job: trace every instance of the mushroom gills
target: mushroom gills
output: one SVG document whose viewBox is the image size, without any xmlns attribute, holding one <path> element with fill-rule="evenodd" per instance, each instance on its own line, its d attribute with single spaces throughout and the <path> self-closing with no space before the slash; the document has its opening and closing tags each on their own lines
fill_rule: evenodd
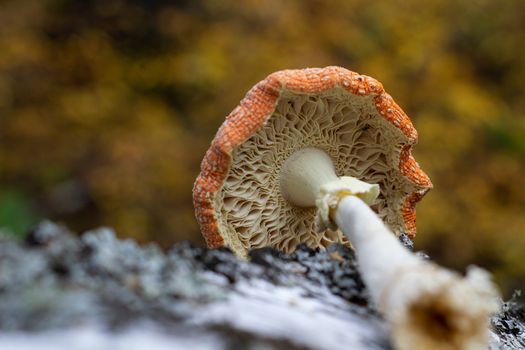
<svg viewBox="0 0 525 350">
<path fill-rule="evenodd" d="M 381 192 L 371 207 L 397 236 L 405 227 L 402 209 L 406 198 L 414 189 L 413 185 L 398 169 L 400 151 L 407 142 L 403 134 L 378 113 L 371 99 L 347 93 L 343 90 L 336 88 L 319 94 L 305 94 L 283 90 L 273 113 L 265 118 L 265 123 L 231 151 L 231 162 L 227 175 L 212 200 L 217 229 L 226 245 L 235 250 L 237 254 L 245 257 L 249 249 L 270 246 L 285 252 L 293 252 L 299 242 L 314 248 L 323 248 L 335 242 L 350 245 L 340 231 L 320 230 L 316 219 L 318 212 L 315 203 L 315 195 L 310 195 L 306 203 L 294 204 L 281 192 L 281 172 L 286 161 L 303 149 L 314 148 L 327 154 L 322 156 L 329 160 L 326 167 L 331 174 L 330 178 L 335 180 L 339 176 L 353 176 L 366 182 L 379 184 Z M 245 204 L 250 205 L 253 215 L 245 216 Z M 310 171 L 320 172 L 318 166 Z M 310 192 L 316 192 L 317 183 Z M 238 227 L 244 228 L 241 232 Z"/>
</svg>

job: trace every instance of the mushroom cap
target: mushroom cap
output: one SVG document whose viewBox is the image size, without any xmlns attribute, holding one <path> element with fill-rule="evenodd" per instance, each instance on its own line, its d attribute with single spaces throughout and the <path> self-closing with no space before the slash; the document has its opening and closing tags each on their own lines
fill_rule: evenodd
<svg viewBox="0 0 525 350">
<path fill-rule="evenodd" d="M 301 208 L 288 203 L 279 192 L 279 172 L 284 161 L 296 151 L 309 147 L 323 149 L 331 158 L 338 176 L 352 176 L 366 182 L 379 184 L 381 191 L 372 207 L 396 235 L 405 232 L 412 238 L 416 235 L 415 205 L 432 186 L 430 179 L 421 169 L 411 154 L 412 147 L 417 141 L 417 133 L 409 118 L 384 90 L 381 83 L 374 79 L 339 67 L 328 67 L 277 71 L 254 86 L 235 109 L 229 114 L 217 133 L 201 164 L 201 171 L 195 182 L 193 194 L 196 217 L 209 247 L 230 246 L 239 256 L 245 256 L 249 249 L 264 246 L 272 246 L 286 252 L 293 251 L 298 243 L 304 243 L 313 248 L 326 246 L 333 242 L 348 243 L 339 231 L 316 232 L 315 221 L 316 208 Z"/>
</svg>

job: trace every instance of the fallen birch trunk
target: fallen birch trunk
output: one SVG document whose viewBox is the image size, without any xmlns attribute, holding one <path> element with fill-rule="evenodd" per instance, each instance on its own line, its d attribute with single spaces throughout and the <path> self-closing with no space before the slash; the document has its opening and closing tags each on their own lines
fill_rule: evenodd
<svg viewBox="0 0 525 350">
<path fill-rule="evenodd" d="M 153 245 L 142 247 L 129 240 L 117 240 L 110 229 L 101 229 L 84 234 L 81 238 L 71 235 L 63 228 L 48 222 L 40 225 L 22 242 L 0 238 L 0 348 L 21 350 L 32 349 L 79 349 L 125 348 L 129 350 L 266 348 L 275 349 L 390 349 L 388 326 L 369 303 L 369 295 L 358 273 L 353 253 L 342 246 L 334 245 L 324 252 L 316 252 L 301 246 L 295 253 L 285 255 L 269 248 L 250 252 L 251 262 L 240 261 L 227 250 L 208 250 L 181 243 L 164 253 Z M 508 303 L 492 320 L 491 349 L 520 349 L 525 347 L 525 309 L 519 303 Z"/>
</svg>

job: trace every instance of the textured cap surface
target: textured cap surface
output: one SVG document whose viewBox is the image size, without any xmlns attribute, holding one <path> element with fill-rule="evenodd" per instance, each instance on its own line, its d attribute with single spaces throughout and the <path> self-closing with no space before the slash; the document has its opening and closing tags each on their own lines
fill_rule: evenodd
<svg viewBox="0 0 525 350">
<path fill-rule="evenodd" d="M 332 242 L 345 242 L 340 232 L 328 231 L 321 235 L 315 233 L 315 208 L 297 208 L 285 201 L 279 192 L 279 168 L 289 155 L 302 148 L 313 147 L 322 149 L 332 158 L 338 176 L 353 176 L 367 182 L 380 184 L 381 193 L 372 207 L 396 235 L 403 231 L 412 237 L 416 236 L 415 205 L 433 185 L 411 155 L 411 148 L 417 141 L 417 133 L 410 120 L 377 80 L 339 67 L 327 67 L 296 70 L 286 70 L 275 72 L 254 86 L 236 108 L 228 116 L 218 131 L 201 164 L 201 171 L 195 183 L 193 193 L 196 216 L 209 247 L 226 245 L 242 256 L 248 249 L 268 245 L 286 251 L 292 251 L 298 243 L 305 243 L 312 247 L 325 246 Z"/>
</svg>

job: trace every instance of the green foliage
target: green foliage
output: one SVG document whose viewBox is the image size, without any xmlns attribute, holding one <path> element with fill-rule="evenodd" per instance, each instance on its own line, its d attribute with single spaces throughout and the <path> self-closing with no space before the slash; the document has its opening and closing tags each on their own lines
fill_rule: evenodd
<svg viewBox="0 0 525 350">
<path fill-rule="evenodd" d="M 493 270 L 504 288 L 524 287 L 525 267 L 521 260 L 525 247 L 525 188 L 524 184 L 525 86 L 525 3 L 520 0 L 494 1 L 399 0 L 386 2 L 319 0 L 248 0 L 114 1 L 96 0 L 13 0 L 0 3 L 0 186 L 38 198 L 37 211 L 44 216 L 59 219 L 80 230 L 103 224 L 115 227 L 121 234 L 168 244 L 181 239 L 201 240 L 191 206 L 191 188 L 203 155 L 218 126 L 253 84 L 278 69 L 339 65 L 377 78 L 412 118 L 421 138 L 414 154 L 436 186 L 418 208 L 418 245 L 444 264 L 460 268 L 475 262 Z"/>
<path fill-rule="evenodd" d="M 24 236 L 30 227 L 36 223 L 37 218 L 31 207 L 30 199 L 18 192 L 14 191 L 5 191 L 0 191 L 0 231 L 6 231 L 11 234 L 18 236 Z"/>
<path fill-rule="evenodd" d="M 485 130 L 488 146 L 493 150 L 514 155 L 517 157 L 525 157 L 525 138 L 523 134 L 523 129 L 512 120 L 507 119 L 499 120 Z"/>
</svg>

